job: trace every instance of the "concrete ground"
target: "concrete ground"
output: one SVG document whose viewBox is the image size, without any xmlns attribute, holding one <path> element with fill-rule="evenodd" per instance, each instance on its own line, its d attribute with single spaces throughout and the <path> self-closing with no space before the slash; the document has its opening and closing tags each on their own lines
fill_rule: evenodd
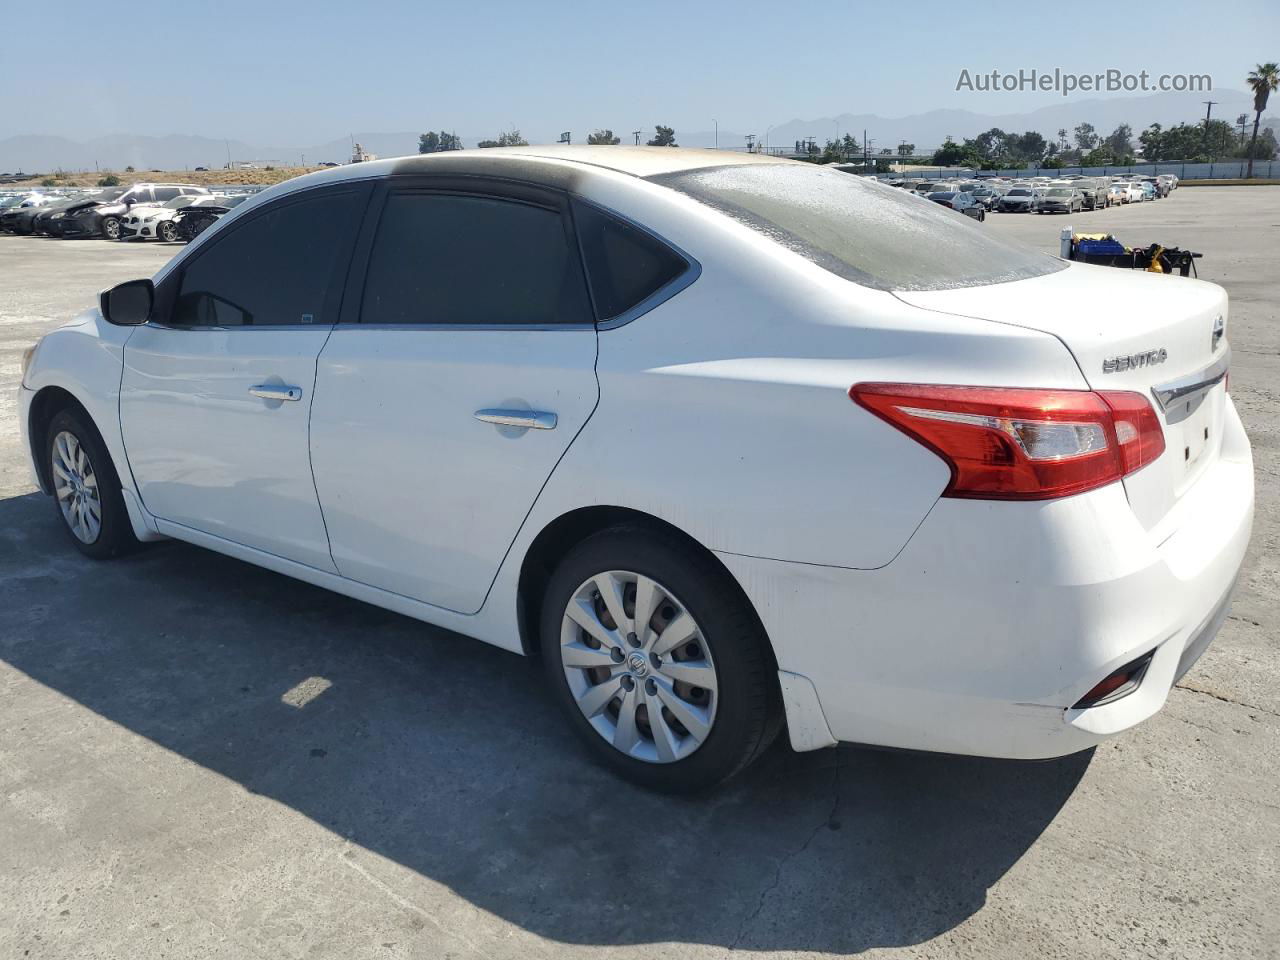
<svg viewBox="0 0 1280 960">
<path fill-rule="evenodd" d="M 1152 721 L 1092 752 L 1039 764 L 840 749 L 795 756 L 781 745 L 743 778 L 714 795 L 686 801 L 653 796 L 618 782 L 588 762 L 543 691 L 538 673 L 522 659 L 193 547 L 170 543 L 118 562 L 96 565 L 70 548 L 48 501 L 34 493 L 19 446 L 13 399 L 21 347 L 90 303 L 100 287 L 153 272 L 176 248 L 0 237 L 0 957 L 86 958 L 709 957 L 731 952 L 1025 960 L 1029 957 L 1277 957 L 1280 943 L 1280 683 L 1280 514 L 1280 276 L 1275 265 L 1280 188 L 1185 189 L 1160 202 L 1074 217 L 992 216 L 983 228 L 1056 252 L 1060 226 L 1113 228 L 1128 242 L 1156 240 L 1202 250 L 1201 274 L 1231 291 L 1232 391 L 1254 443 L 1259 498 L 1254 538 L 1231 618 L 1214 645 Z"/>
</svg>

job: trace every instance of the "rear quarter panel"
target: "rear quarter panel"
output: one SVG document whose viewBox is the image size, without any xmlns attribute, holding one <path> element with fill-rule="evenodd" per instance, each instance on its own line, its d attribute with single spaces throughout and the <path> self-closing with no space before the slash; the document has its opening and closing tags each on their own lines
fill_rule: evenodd
<svg viewBox="0 0 1280 960">
<path fill-rule="evenodd" d="M 596 504 L 627 506 L 665 519 L 716 551 L 860 569 L 884 566 L 900 551 L 947 484 L 950 470 L 934 454 L 854 404 L 846 393 L 852 384 L 866 380 L 1084 387 L 1080 373 L 1064 346 L 1045 334 L 913 308 L 892 295 L 845 281 L 724 216 L 665 188 L 601 177 L 584 190 L 588 198 L 645 224 L 700 262 L 700 279 L 671 300 L 626 325 L 600 332 L 598 368 L 602 399 L 596 413 L 560 464 L 534 510 L 534 529 L 570 508 Z"/>
</svg>

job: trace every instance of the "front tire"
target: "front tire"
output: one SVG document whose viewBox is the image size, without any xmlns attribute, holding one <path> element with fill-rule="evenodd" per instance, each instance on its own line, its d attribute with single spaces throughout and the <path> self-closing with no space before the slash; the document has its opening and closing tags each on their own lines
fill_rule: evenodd
<svg viewBox="0 0 1280 960">
<path fill-rule="evenodd" d="M 160 240 L 167 242 L 175 242 L 178 238 L 178 233 L 177 228 L 172 221 L 161 221 L 157 228 L 157 235 Z"/>
<path fill-rule="evenodd" d="M 46 436 L 46 461 L 54 490 L 54 506 L 71 541 L 85 555 L 95 559 L 105 559 L 125 553 L 137 546 L 124 502 L 119 481 L 110 457 L 96 429 L 80 411 L 62 410 L 53 417 Z"/>
<path fill-rule="evenodd" d="M 742 770 L 768 747 L 779 731 L 781 714 L 775 667 L 766 635 L 734 582 L 713 560 L 672 537 L 640 526 L 623 526 L 596 533 L 572 549 L 555 570 L 545 592 L 540 629 L 542 657 L 554 695 L 589 751 L 613 771 L 641 786 L 680 794 L 710 788 Z"/>
</svg>

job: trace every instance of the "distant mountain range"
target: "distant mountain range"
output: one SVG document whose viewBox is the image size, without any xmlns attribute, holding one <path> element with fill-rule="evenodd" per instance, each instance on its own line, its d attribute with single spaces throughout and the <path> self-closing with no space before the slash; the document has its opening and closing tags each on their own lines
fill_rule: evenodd
<svg viewBox="0 0 1280 960">
<path fill-rule="evenodd" d="M 1252 118 L 1252 97 L 1243 91 L 1221 89 L 1209 95 L 1168 93 L 1139 97 L 1066 101 L 1018 114 L 983 114 L 965 110 L 939 110 L 898 118 L 852 113 L 787 122 L 743 131 L 677 131 L 676 139 L 681 146 L 743 148 L 746 133 L 755 133 L 761 143 L 767 134 L 770 146 L 790 148 L 798 140 L 812 136 L 820 143 L 847 132 L 861 139 L 864 129 L 874 149 L 895 148 L 904 140 L 920 149 L 936 147 L 949 135 L 958 141 L 994 127 L 1017 132 L 1035 130 L 1052 140 L 1063 127 L 1070 132 L 1078 123 L 1089 122 L 1104 136 L 1121 123 L 1129 123 L 1136 134 L 1155 121 L 1165 126 L 1204 119 L 1203 98 L 1215 98 L 1214 118 L 1233 122 L 1241 112 Z M 23 135 L 0 139 L 0 171 L 47 172 L 57 170 L 121 169 L 131 165 L 140 170 L 178 170 L 200 166 L 219 168 L 229 159 L 285 165 L 348 161 L 353 142 L 350 136 L 308 146 L 271 146 L 192 135 L 154 137 L 117 134 L 83 141 L 57 136 Z M 365 150 L 384 157 L 416 153 L 418 133 L 358 133 L 353 137 Z M 525 131 L 532 142 L 552 142 L 559 132 L 544 135 Z M 1280 118 L 1266 117 L 1263 123 L 1280 129 Z M 462 137 L 465 145 L 473 147 L 480 137 Z M 585 142 L 588 129 L 575 134 L 575 141 Z"/>
</svg>

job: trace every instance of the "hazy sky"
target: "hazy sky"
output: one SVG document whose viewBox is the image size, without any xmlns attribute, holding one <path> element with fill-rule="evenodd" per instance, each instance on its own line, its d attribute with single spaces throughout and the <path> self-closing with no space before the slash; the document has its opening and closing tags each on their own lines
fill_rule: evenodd
<svg viewBox="0 0 1280 960">
<path fill-rule="evenodd" d="M 513 125 L 536 137 L 603 126 L 621 132 L 665 122 L 683 130 L 752 130 L 789 120 L 852 112 L 899 116 L 943 107 L 993 113 L 1027 110 L 1061 99 L 1050 93 L 956 93 L 958 71 L 1041 69 L 1211 74 L 1216 87 L 1243 89 L 1246 71 L 1257 61 L 1280 59 L 1280 3 L 1275 0 L 1171 0 L 1135 5 L 888 3 L 690 0 L 505 2 L 500 0 L 436 3 L 419 0 L 279 2 L 275 0 L 143 0 L 117 5 L 61 0 L 33 7 L 29 29 L 8 16 L 0 52 L 0 135 L 55 134 L 81 139 L 112 133 L 155 135 L 186 133 L 278 144 L 319 142 L 356 132 L 452 129 L 465 136 L 488 135 Z"/>
</svg>

